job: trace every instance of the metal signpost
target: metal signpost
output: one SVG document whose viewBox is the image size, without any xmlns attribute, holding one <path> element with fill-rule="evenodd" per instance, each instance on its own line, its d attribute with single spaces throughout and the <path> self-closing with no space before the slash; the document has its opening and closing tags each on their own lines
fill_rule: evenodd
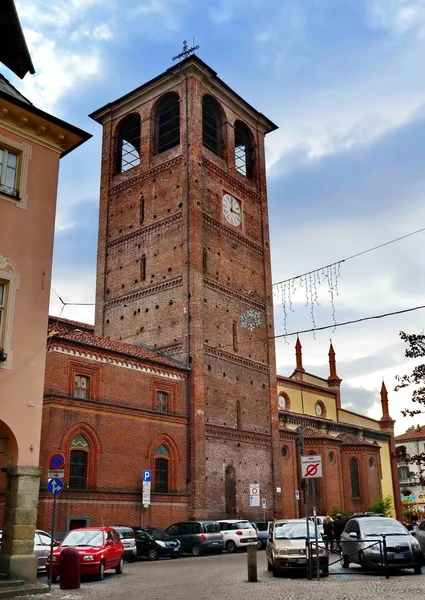
<svg viewBox="0 0 425 600">
<path fill-rule="evenodd" d="M 301 456 L 301 475 L 304 480 L 322 478 L 322 457 L 319 455 L 309 455 L 307 456 Z M 318 580 L 320 576 L 318 539 L 316 504 L 316 484 L 312 486 L 313 497 L 312 500 L 315 531 L 316 561 L 316 576 Z M 309 537 L 308 520 L 308 513 L 306 507 L 306 514 L 308 535 Z M 309 563 L 311 568 L 311 558 L 310 557 L 311 553 L 309 553 Z M 310 570 L 310 577 L 311 575 L 311 569 Z"/>
<path fill-rule="evenodd" d="M 142 527 L 144 524 L 144 509 L 149 507 L 151 500 L 151 486 L 152 474 L 151 470 L 143 470 L 142 479 Z"/>
<path fill-rule="evenodd" d="M 51 589 L 53 554 L 56 508 L 56 496 L 63 491 L 64 485 L 63 481 L 64 473 L 65 458 L 63 454 L 59 453 L 55 453 L 49 458 L 48 484 L 47 489 L 53 496 L 53 506 L 52 521 L 51 536 L 50 559 L 50 566 L 48 576 L 48 581 L 49 591 Z"/>
<path fill-rule="evenodd" d="M 262 498 L 263 517 L 264 522 L 266 519 L 266 512 L 267 502 L 266 498 Z"/>
</svg>

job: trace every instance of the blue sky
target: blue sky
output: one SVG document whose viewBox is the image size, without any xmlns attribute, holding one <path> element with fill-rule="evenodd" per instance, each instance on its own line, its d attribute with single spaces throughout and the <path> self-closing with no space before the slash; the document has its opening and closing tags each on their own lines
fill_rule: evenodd
<svg viewBox="0 0 425 600">
<path fill-rule="evenodd" d="M 101 128 L 86 115 L 150 79 L 173 64 L 171 58 L 181 50 L 183 38 L 200 45 L 198 55 L 213 68 L 224 81 L 280 127 L 267 138 L 268 182 L 274 281 L 284 280 L 343 258 L 425 226 L 425 78 L 425 1 L 419 0 L 129 0 L 17 0 L 17 7 L 37 73 L 20 81 L 4 68 L 4 73 L 36 105 L 92 133 L 94 138 L 61 162 L 52 287 L 68 302 L 93 302 L 94 296 Z M 399 414 L 408 396 L 394 393 L 394 375 L 410 369 L 398 331 L 421 332 L 424 328 L 425 310 L 398 316 L 301 336 L 306 368 L 327 377 L 327 355 L 330 336 L 337 354 L 339 376 L 343 378 L 343 405 L 379 418 L 376 401 L 383 376 L 390 393 L 390 409 L 400 434 L 411 422 Z M 339 322 L 424 304 L 425 232 L 342 264 L 335 309 Z M 293 311 L 288 314 L 287 329 L 292 332 L 312 327 L 310 314 L 301 289 L 294 297 Z M 276 341 L 278 373 L 291 374 L 294 364 L 294 337 Z M 315 320 L 318 326 L 333 323 L 328 290 L 321 286 Z M 93 321 L 93 310 L 89 307 L 65 307 L 63 317 Z M 276 296 L 275 319 L 276 335 L 284 332 L 283 309 Z M 62 306 L 53 294 L 51 312 L 58 315 Z"/>
</svg>

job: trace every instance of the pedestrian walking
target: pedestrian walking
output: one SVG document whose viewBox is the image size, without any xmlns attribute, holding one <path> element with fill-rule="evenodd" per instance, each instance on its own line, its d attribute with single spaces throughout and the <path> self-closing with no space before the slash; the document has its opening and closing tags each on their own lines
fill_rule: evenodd
<svg viewBox="0 0 425 600">
<path fill-rule="evenodd" d="M 325 547 L 328 552 L 332 550 L 332 544 L 334 539 L 333 526 L 333 522 L 330 516 L 326 515 L 325 519 L 323 521 L 323 538 L 325 542 Z"/>
<path fill-rule="evenodd" d="M 334 546 L 335 551 L 340 552 L 340 538 L 345 526 L 345 520 L 342 519 L 342 514 L 338 513 L 333 523 Z"/>
</svg>

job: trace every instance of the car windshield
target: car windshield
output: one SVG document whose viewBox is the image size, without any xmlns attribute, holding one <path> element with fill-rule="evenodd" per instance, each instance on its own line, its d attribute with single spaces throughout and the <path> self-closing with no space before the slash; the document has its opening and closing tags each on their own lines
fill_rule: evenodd
<svg viewBox="0 0 425 600">
<path fill-rule="evenodd" d="M 305 522 L 295 523 L 275 523 L 274 534 L 275 539 L 303 539 L 307 538 L 307 528 Z M 313 523 L 309 528 L 309 538 L 315 538 L 314 527 Z M 321 539 L 321 535 L 322 534 L 318 533 L 318 538 Z"/>
<path fill-rule="evenodd" d="M 233 523 L 231 524 L 231 528 L 236 530 L 237 529 L 248 529 L 252 528 L 252 526 L 250 522 L 246 521 L 241 521 L 239 522 Z"/>
<path fill-rule="evenodd" d="M 379 519 L 369 519 L 365 519 L 362 524 L 363 534 L 366 536 L 380 536 L 384 534 L 387 535 L 408 535 L 408 532 L 402 524 L 395 520 L 379 518 Z"/>
<path fill-rule="evenodd" d="M 104 544 L 104 536 L 103 531 L 97 530 L 74 530 L 69 533 L 62 542 L 61 546 L 93 546 L 102 547 Z"/>
<path fill-rule="evenodd" d="M 131 529 L 123 528 L 115 528 L 116 530 L 119 534 L 121 539 L 132 539 L 134 536 L 133 532 Z"/>
<path fill-rule="evenodd" d="M 170 536 L 163 531 L 155 528 L 148 528 L 144 531 L 154 539 L 162 539 L 170 537 Z"/>
</svg>

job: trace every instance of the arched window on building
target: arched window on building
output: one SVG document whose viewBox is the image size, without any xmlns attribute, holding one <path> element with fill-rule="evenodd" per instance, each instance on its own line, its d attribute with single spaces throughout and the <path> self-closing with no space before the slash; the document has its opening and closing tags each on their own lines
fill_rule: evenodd
<svg viewBox="0 0 425 600">
<path fill-rule="evenodd" d="M 234 320 L 232 328 L 233 342 L 233 351 L 236 352 L 238 351 L 238 337 L 237 322 L 235 321 Z"/>
<path fill-rule="evenodd" d="M 228 465 L 225 470 L 225 507 L 226 515 L 230 517 L 231 516 L 236 515 L 236 476 L 235 467 L 232 465 Z"/>
<path fill-rule="evenodd" d="M 158 102 L 156 106 L 154 119 L 155 121 L 155 154 L 159 154 L 171 148 L 180 144 L 180 100 L 177 93 L 172 92 L 163 96 Z"/>
<path fill-rule="evenodd" d="M 145 281 L 146 279 L 146 255 L 142 255 L 141 259 L 140 274 L 141 281 Z"/>
<path fill-rule="evenodd" d="M 140 198 L 140 224 L 142 224 L 144 223 L 145 215 L 145 199 L 143 195 Z"/>
<path fill-rule="evenodd" d="M 237 428 L 240 429 L 241 429 L 241 404 L 239 400 L 236 403 L 236 414 Z"/>
<path fill-rule="evenodd" d="M 235 121 L 235 166 L 237 171 L 249 179 L 254 179 L 254 153 L 255 153 L 252 135 L 247 125 L 240 121 Z"/>
<path fill-rule="evenodd" d="M 207 274 L 208 266 L 208 259 L 207 248 L 204 247 L 203 250 L 203 274 L 205 275 Z"/>
<path fill-rule="evenodd" d="M 70 448 L 70 460 L 69 483 L 69 488 L 74 489 L 87 489 L 87 467 L 89 452 L 90 450 L 88 440 L 82 435 L 78 435 L 71 441 Z"/>
<path fill-rule="evenodd" d="M 139 114 L 131 114 L 124 118 L 119 124 L 117 138 L 117 163 L 116 167 L 117 173 L 123 173 L 140 164 L 140 132 L 141 122 Z"/>
<path fill-rule="evenodd" d="M 169 474 L 170 454 L 167 448 L 163 443 L 155 450 L 155 493 L 169 493 Z"/>
<path fill-rule="evenodd" d="M 223 137 L 222 133 L 223 125 L 223 113 L 220 105 L 216 99 L 209 95 L 204 95 L 202 102 L 202 127 L 203 145 L 218 156 L 222 156 L 223 150 Z"/>
<path fill-rule="evenodd" d="M 359 475 L 358 462 L 354 458 L 350 460 L 350 477 L 351 481 L 352 499 L 360 499 L 360 490 Z"/>
</svg>

